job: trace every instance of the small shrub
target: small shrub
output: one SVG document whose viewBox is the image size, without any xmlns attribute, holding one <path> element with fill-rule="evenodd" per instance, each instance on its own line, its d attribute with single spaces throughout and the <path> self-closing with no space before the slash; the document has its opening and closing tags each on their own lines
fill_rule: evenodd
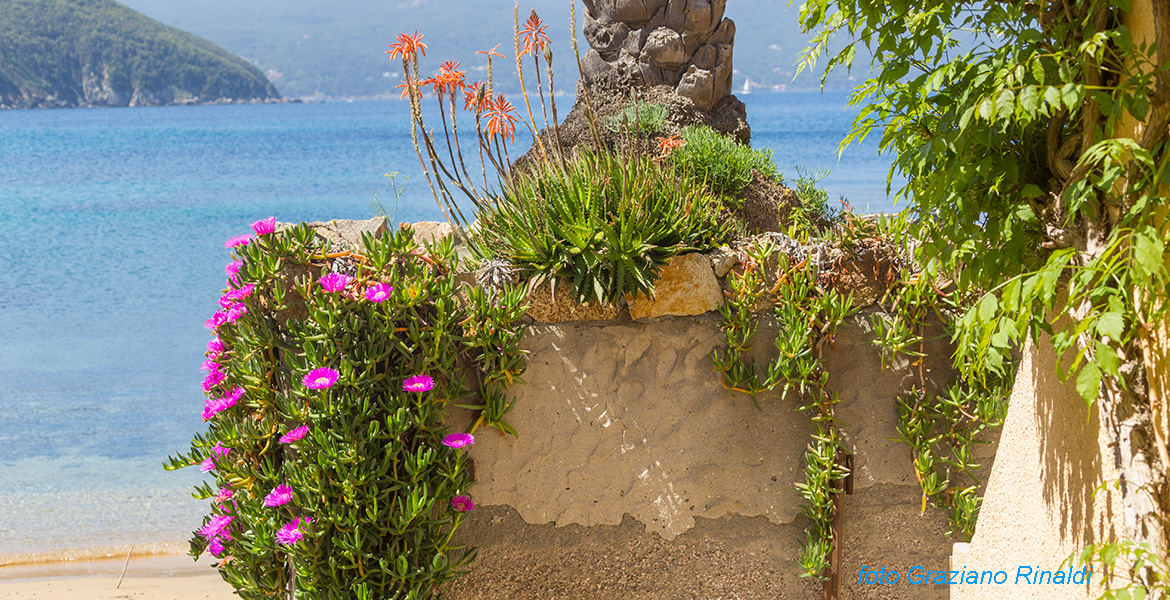
<svg viewBox="0 0 1170 600">
<path fill-rule="evenodd" d="M 613 302 L 627 293 L 648 292 L 661 267 L 673 256 L 684 251 L 712 249 L 727 239 L 729 229 L 717 221 L 719 201 L 703 188 L 681 182 L 676 169 L 640 155 L 626 157 L 607 153 L 584 152 L 569 160 L 564 168 L 554 163 L 539 163 L 531 173 L 518 173 L 493 205 L 478 213 L 480 228 L 473 234 L 478 253 L 503 257 L 519 269 L 521 276 L 542 280 L 571 279 L 577 301 Z"/>
<path fill-rule="evenodd" d="M 793 217 L 807 226 L 813 228 L 821 228 L 839 220 L 841 216 L 841 212 L 830 207 L 827 193 L 819 184 L 829 174 L 828 170 L 810 171 L 798 165 L 795 170 L 797 174 L 795 191 L 800 201 L 795 208 Z M 842 206 L 847 204 L 842 196 Z"/>
<path fill-rule="evenodd" d="M 307 600 L 431 597 L 438 586 L 453 579 L 475 556 L 474 550 L 450 545 L 451 536 L 473 506 L 465 454 L 457 449 L 473 441 L 466 433 L 448 434 L 445 409 L 465 394 L 464 372 L 455 367 L 461 355 L 470 358 L 481 400 L 481 421 L 510 431 L 499 419 L 511 407 L 502 385 L 523 373 L 525 360 L 516 347 L 524 327 L 515 325 L 521 294 L 513 289 L 489 299 L 479 290 L 465 304 L 455 300 L 454 248 L 449 238 L 428 249 L 418 248 L 408 227 L 376 240 L 367 234 L 360 248 L 330 254 L 305 224 L 277 233 L 271 219 L 250 241 L 243 236 L 229 240 L 237 257 L 220 311 L 208 323 L 216 335 L 208 346 L 204 433 L 196 434 L 189 452 L 169 460 L 168 469 L 201 465 L 215 483 L 198 485 L 195 496 L 211 501 L 211 514 L 191 540 L 191 554 L 215 554 L 219 571 L 243 599 L 294 597 Z"/>
<path fill-rule="evenodd" d="M 768 149 L 754 149 L 740 144 L 706 126 L 692 126 L 684 129 L 682 135 L 685 144 L 674 149 L 670 154 L 671 162 L 680 167 L 683 173 L 692 181 L 705 183 L 714 193 L 722 195 L 736 195 L 752 182 L 753 169 L 768 177 L 776 177 L 776 168 L 772 160 L 772 151 Z"/>
<path fill-rule="evenodd" d="M 628 130 L 638 135 L 653 135 L 665 132 L 667 118 L 670 112 L 665 105 L 634 100 L 618 114 L 610 117 L 605 120 L 606 127 L 612 131 L 617 132 L 624 130 Z"/>
</svg>

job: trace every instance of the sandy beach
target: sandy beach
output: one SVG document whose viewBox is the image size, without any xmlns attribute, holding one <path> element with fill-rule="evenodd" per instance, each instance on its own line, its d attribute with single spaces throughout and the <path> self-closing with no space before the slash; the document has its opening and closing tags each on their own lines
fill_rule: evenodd
<svg viewBox="0 0 1170 600">
<path fill-rule="evenodd" d="M 0 567 L 0 600 L 115 600 L 138 599 L 161 600 L 227 600 L 235 597 L 231 588 L 210 565 L 209 557 L 203 557 L 197 562 L 184 555 L 157 555 L 153 556 L 132 556 L 120 587 L 116 587 L 125 561 L 121 558 L 48 562 L 12 565 Z"/>
</svg>

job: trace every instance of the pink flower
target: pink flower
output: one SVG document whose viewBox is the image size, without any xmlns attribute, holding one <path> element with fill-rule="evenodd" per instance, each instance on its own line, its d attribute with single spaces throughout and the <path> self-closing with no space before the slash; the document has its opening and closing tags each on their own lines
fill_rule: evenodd
<svg viewBox="0 0 1170 600">
<path fill-rule="evenodd" d="M 223 446 L 220 444 L 216 444 L 211 450 L 210 454 L 201 464 L 201 471 L 206 473 L 214 470 L 216 466 L 214 461 L 215 457 L 221 457 L 229 453 L 231 449 Z"/>
<path fill-rule="evenodd" d="M 474 443 L 474 438 L 471 434 L 465 433 L 452 433 L 445 437 L 442 442 L 443 445 L 456 449 L 462 448 L 470 445 Z"/>
<path fill-rule="evenodd" d="M 234 278 L 239 272 L 243 265 L 242 261 L 236 260 L 226 265 L 225 270 L 225 274 L 230 278 Z"/>
<path fill-rule="evenodd" d="M 247 313 L 246 305 L 242 303 L 234 303 L 224 311 L 224 319 L 226 323 L 234 323 L 243 315 Z"/>
<path fill-rule="evenodd" d="M 207 344 L 207 351 L 214 357 L 224 352 L 225 346 L 221 339 L 217 336 L 214 336 Z"/>
<path fill-rule="evenodd" d="M 386 300 L 390 295 L 394 288 L 384 283 L 379 283 L 367 288 L 365 295 L 366 300 L 377 303 Z"/>
<path fill-rule="evenodd" d="M 276 542 L 285 545 L 293 545 L 303 537 L 303 531 L 300 529 L 312 521 L 312 519 L 307 517 L 301 517 L 284 525 L 275 535 Z"/>
<path fill-rule="evenodd" d="M 206 400 L 203 415 L 203 420 L 208 420 L 217 414 L 235 405 L 242 396 L 245 390 L 242 387 L 237 386 L 228 394 L 221 398 L 210 397 Z"/>
<path fill-rule="evenodd" d="M 269 507 L 276 507 L 286 504 L 292 500 L 292 490 L 288 485 L 281 484 L 274 488 L 264 499 L 264 506 Z"/>
<path fill-rule="evenodd" d="M 247 245 L 250 241 L 252 235 L 239 235 L 241 236 L 236 236 L 229 239 L 224 242 L 224 246 L 228 248 L 235 248 Z"/>
<path fill-rule="evenodd" d="M 218 311 L 203 324 L 205 328 L 214 330 L 226 322 L 226 314 L 222 311 Z"/>
<path fill-rule="evenodd" d="M 323 288 L 329 292 L 342 292 L 349 283 L 351 278 L 347 275 L 336 273 L 330 273 L 320 278 L 319 281 Z"/>
<path fill-rule="evenodd" d="M 327 389 L 335 384 L 339 376 L 338 371 L 327 367 L 323 367 L 312 370 L 301 379 L 304 386 L 311 389 Z"/>
<path fill-rule="evenodd" d="M 470 497 L 461 495 L 459 496 L 455 496 L 451 501 L 452 507 L 461 512 L 468 512 L 474 509 L 475 505 Z"/>
<path fill-rule="evenodd" d="M 428 375 L 414 375 L 405 380 L 403 386 L 403 390 L 409 392 L 425 392 L 434 388 L 434 380 Z"/>
<path fill-rule="evenodd" d="M 234 516 L 224 515 L 220 515 L 211 518 L 208 524 L 198 531 L 208 540 L 214 539 L 224 532 L 234 519 Z"/>
<path fill-rule="evenodd" d="M 210 392 L 212 388 L 224 382 L 227 376 L 221 371 L 217 370 L 209 371 L 202 384 L 202 388 L 205 393 Z"/>
<path fill-rule="evenodd" d="M 226 307 L 226 306 L 230 306 L 230 301 L 237 301 L 244 300 L 251 294 L 254 289 L 254 284 L 247 284 L 239 288 L 231 290 L 223 295 L 220 300 L 220 304 Z M 225 305 L 225 301 L 229 301 L 229 304 Z"/>
<path fill-rule="evenodd" d="M 279 440 L 280 443 L 290 443 L 301 440 L 308 433 L 309 429 L 307 425 L 303 425 L 285 433 Z"/>
<path fill-rule="evenodd" d="M 208 552 L 214 556 L 219 557 L 224 551 L 224 547 L 222 543 L 219 538 L 212 538 L 208 545 Z"/>
<path fill-rule="evenodd" d="M 215 469 L 215 466 L 212 458 L 209 457 L 200 463 L 200 471 L 204 473 L 208 473 Z"/>
<path fill-rule="evenodd" d="M 232 498 L 235 491 L 231 488 L 220 488 L 214 498 L 217 502 L 224 503 L 229 502 Z"/>
<path fill-rule="evenodd" d="M 219 371 L 221 367 L 213 358 L 209 358 L 201 363 L 200 370 L 215 371 Z"/>
<path fill-rule="evenodd" d="M 273 233 L 275 230 L 275 225 L 276 221 L 275 217 L 271 217 L 254 222 L 251 226 L 256 235 L 264 235 Z"/>
</svg>

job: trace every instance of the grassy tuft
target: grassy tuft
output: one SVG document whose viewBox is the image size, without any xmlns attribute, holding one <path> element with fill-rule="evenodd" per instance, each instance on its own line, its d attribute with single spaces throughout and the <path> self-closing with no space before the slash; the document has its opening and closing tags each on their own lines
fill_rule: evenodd
<svg viewBox="0 0 1170 600">
<path fill-rule="evenodd" d="M 756 150 L 738 143 L 706 126 L 691 126 L 684 129 L 682 135 L 686 143 L 670 154 L 671 162 L 678 166 L 693 181 L 705 182 L 715 194 L 736 195 L 751 183 L 753 169 L 768 177 L 776 177 L 776 168 L 772 160 L 772 151 L 767 149 Z"/>
</svg>

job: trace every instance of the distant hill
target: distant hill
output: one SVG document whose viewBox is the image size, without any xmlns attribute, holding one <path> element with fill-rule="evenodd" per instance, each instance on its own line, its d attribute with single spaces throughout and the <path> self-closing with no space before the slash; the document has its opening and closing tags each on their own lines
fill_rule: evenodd
<svg viewBox="0 0 1170 600">
<path fill-rule="evenodd" d="M 398 33 L 420 31 L 429 47 L 423 68 L 432 72 L 442 60 L 461 60 L 470 77 L 484 77 L 482 57 L 474 53 L 502 42 L 502 51 L 512 47 L 513 0 L 388 0 L 379 3 L 366 0 L 250 0 L 246 2 L 222 0 L 122 0 L 129 5 L 163 22 L 197 33 L 247 58 L 271 74 L 287 97 L 338 97 L 392 94 L 401 77 L 400 63 L 391 64 L 382 53 Z M 726 14 L 737 22 L 734 87 L 739 92 L 749 77 L 753 89 L 812 89 L 819 86 L 819 74 L 805 74 L 793 83 L 796 59 L 810 36 L 800 33 L 797 21 L 798 9 L 783 0 L 728 0 Z M 561 89 L 571 93 L 577 74 L 569 42 L 569 0 L 520 0 L 520 21 L 534 8 L 548 23 L 557 65 L 557 81 Z M 830 88 L 854 87 L 847 74 L 835 74 L 828 84 Z M 513 76 L 496 82 L 504 89 L 517 90 Z M 584 6 L 577 0 L 578 28 L 583 24 Z M 515 66 L 507 62 L 496 74 L 510 75 Z M 858 52 L 857 65 L 869 62 Z M 582 51 L 588 46 L 581 36 Z"/>
<path fill-rule="evenodd" d="M 276 89 L 257 68 L 211 42 L 153 20 L 112 0 L 0 0 L 0 108 L 70 107 L 75 106 L 136 106 L 202 102 L 261 101 L 281 98 Z"/>
</svg>

